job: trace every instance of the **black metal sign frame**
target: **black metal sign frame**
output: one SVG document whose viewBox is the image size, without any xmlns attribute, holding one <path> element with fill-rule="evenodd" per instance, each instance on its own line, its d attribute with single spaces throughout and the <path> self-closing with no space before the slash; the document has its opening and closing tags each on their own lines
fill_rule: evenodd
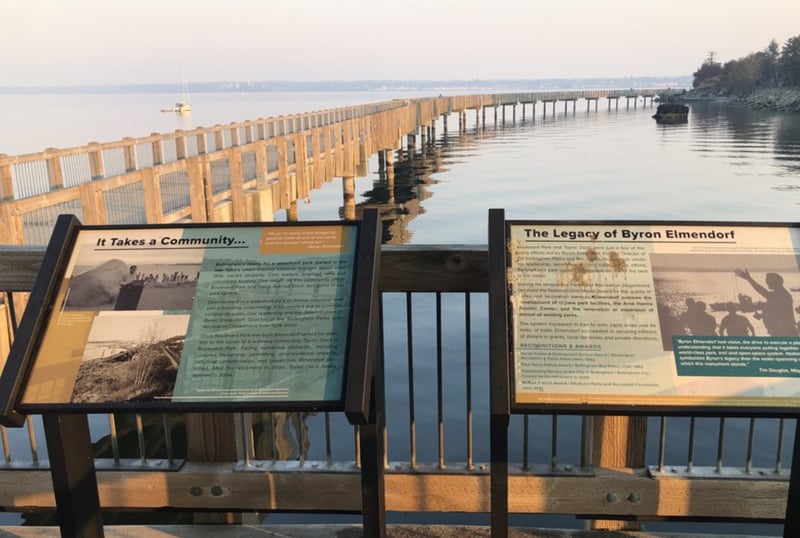
<svg viewBox="0 0 800 538">
<path fill-rule="evenodd" d="M 646 222 L 548 221 L 506 220 L 504 209 L 491 209 L 489 213 L 489 245 L 490 393 L 492 537 L 503 538 L 508 535 L 508 429 L 510 415 L 520 413 L 548 413 L 594 415 L 665 415 L 774 417 L 797 418 L 800 412 L 797 396 L 776 398 L 773 404 L 762 398 L 757 405 L 748 404 L 746 398 L 730 399 L 724 403 L 717 403 L 665 396 L 654 399 L 640 398 L 588 397 L 584 394 L 551 397 L 542 389 L 542 397 L 520 397 L 517 375 L 519 366 L 515 361 L 514 316 L 519 313 L 519 297 L 513 297 L 519 287 L 518 274 L 514 274 L 515 264 L 523 254 L 511 239 L 511 226 L 525 226 L 525 233 L 537 240 L 559 242 L 563 240 L 561 226 L 568 226 L 573 235 L 564 235 L 569 239 L 579 239 L 585 242 L 585 257 L 589 263 L 596 260 L 592 242 L 601 237 L 595 233 L 599 228 L 611 238 L 622 228 L 626 229 L 626 241 L 649 226 L 712 227 L 726 231 L 705 234 L 705 238 L 731 240 L 731 230 L 762 228 L 797 230 L 799 224 L 772 223 Z M 800 534 L 800 522 L 791 508 L 800 504 L 800 436 L 796 435 L 784 532 L 786 537 Z M 703 368 L 754 368 L 749 363 L 742 366 L 744 360 L 714 361 L 710 351 L 701 361 L 687 360 L 679 366 L 691 375 L 704 373 Z M 759 285 L 746 269 L 732 269 L 731 274 L 764 291 L 776 291 L 782 282 L 770 276 L 772 283 Z M 567 278 L 575 278 L 574 284 L 579 285 L 587 279 L 586 268 L 579 263 L 569 268 Z M 778 368 L 779 362 L 767 366 L 765 374 L 798 376 L 796 372 Z M 549 345 L 541 346 L 529 341 L 530 349 L 575 349 L 566 343 L 563 347 L 552 344 L 552 338 Z M 694 231 L 669 233 L 671 239 L 697 239 Z M 785 337 L 794 349 L 800 339 L 795 332 Z M 754 258 L 761 252 L 769 252 L 770 245 L 760 245 L 754 249 Z M 701 263 L 708 263 L 714 256 L 714 249 L 710 248 Z M 668 268 L 678 258 L 665 256 L 662 261 Z M 788 245 L 794 253 L 800 245 L 793 241 Z M 709 349 L 718 344 L 721 337 L 708 342 Z M 674 335 L 668 344 L 683 345 Z M 769 334 L 773 336 L 779 332 L 773 322 Z M 554 308 L 552 300 L 541 302 L 548 308 Z M 544 260 L 542 267 L 552 266 L 552 262 Z M 744 338 L 738 335 L 736 344 Z"/>
<path fill-rule="evenodd" d="M 353 314 L 358 305 L 360 274 L 367 273 L 362 250 L 375 250 L 362 242 L 361 222 L 265 223 L 133 227 L 83 226 L 73 217 L 64 216 L 58 221 L 18 334 L 0 381 L 0 400 L 5 424 L 19 423 L 19 415 L 44 412 L 66 412 L 278 410 L 289 411 L 344 411 L 348 391 L 364 399 L 366 381 L 349 373 L 369 371 L 361 345 L 364 317 Z M 113 374 L 128 364 L 130 370 L 143 368 L 138 361 L 124 359 L 136 349 L 144 357 L 144 348 L 160 351 L 166 365 L 158 370 L 152 363 L 149 372 L 124 374 L 143 378 L 137 387 L 119 385 Z M 352 236 L 346 253 L 317 254 L 327 245 L 314 243 L 331 237 L 334 250 L 341 235 Z M 258 253 L 260 236 L 288 252 L 305 249 L 299 256 Z M 329 363 L 332 380 L 323 377 L 314 393 L 303 374 L 316 379 Z M 263 388 L 260 377 L 273 382 L 278 388 Z M 327 329 L 317 350 L 313 337 Z M 367 403 L 361 404 L 362 416 L 366 416 Z M 254 371 L 255 377 L 238 370 Z M 263 260 L 286 260 L 267 264 Z"/>
<path fill-rule="evenodd" d="M 340 394 L 336 400 L 302 401 L 163 402 L 108 402 L 96 404 L 53 403 L 20 404 L 48 322 L 61 305 L 55 303 L 80 230 L 139 231 L 173 229 L 177 226 L 117 227 L 85 227 L 72 215 L 59 216 L 18 332 L 0 381 L 0 424 L 11 426 L 23 425 L 26 413 L 41 413 L 43 417 L 60 526 L 62 536 L 104 536 L 87 414 L 91 412 L 181 412 L 246 411 L 251 410 L 292 412 L 324 410 L 343 411 L 351 424 L 360 426 L 362 506 L 364 536 L 385 537 L 385 502 L 383 465 L 385 412 L 383 371 L 379 356 L 380 332 L 378 271 L 380 260 L 380 220 L 377 210 L 365 210 L 361 222 L 258 223 L 223 225 L 188 225 L 180 228 L 203 232 L 209 229 L 237 231 L 246 228 L 307 230 L 309 226 L 339 228 L 352 225 L 356 231 L 349 310 L 347 314 L 347 338 Z"/>
</svg>

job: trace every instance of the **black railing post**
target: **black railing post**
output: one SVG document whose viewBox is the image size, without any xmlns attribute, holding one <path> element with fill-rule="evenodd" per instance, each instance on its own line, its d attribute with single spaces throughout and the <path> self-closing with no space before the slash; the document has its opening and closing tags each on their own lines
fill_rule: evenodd
<svg viewBox="0 0 800 538">
<path fill-rule="evenodd" d="M 783 537 L 788 538 L 794 538 L 800 536 L 800 514 L 797 513 L 797 509 L 800 505 L 800 429 L 798 426 L 800 419 L 798 419 L 795 426 L 795 432 L 789 486 L 786 508 Z"/>
<path fill-rule="evenodd" d="M 489 213 L 489 251 L 488 255 L 489 281 L 489 348 L 490 370 L 490 413 L 491 505 L 491 532 L 493 538 L 506 538 L 508 534 L 509 491 L 508 482 L 508 427 L 510 415 L 510 398 L 508 352 L 508 316 L 506 278 L 507 262 L 505 238 L 506 234 L 504 211 L 500 209 L 491 209 Z"/>
</svg>

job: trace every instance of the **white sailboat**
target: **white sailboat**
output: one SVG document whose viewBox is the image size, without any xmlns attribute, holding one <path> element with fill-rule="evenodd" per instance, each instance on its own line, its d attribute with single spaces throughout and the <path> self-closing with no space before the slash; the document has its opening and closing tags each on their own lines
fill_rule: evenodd
<svg viewBox="0 0 800 538">
<path fill-rule="evenodd" d="M 164 112 L 186 113 L 191 111 L 191 106 L 188 95 L 188 88 L 182 64 L 180 70 L 181 82 L 181 86 L 182 94 L 179 100 L 171 107 L 160 109 Z"/>
</svg>

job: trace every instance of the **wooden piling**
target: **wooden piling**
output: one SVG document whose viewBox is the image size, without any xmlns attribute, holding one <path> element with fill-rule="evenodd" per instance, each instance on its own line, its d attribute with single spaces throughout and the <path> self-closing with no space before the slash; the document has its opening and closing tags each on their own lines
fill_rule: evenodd
<svg viewBox="0 0 800 538">
<path fill-rule="evenodd" d="M 179 129 L 175 131 L 175 136 L 174 140 L 176 152 L 176 159 L 181 160 L 185 159 L 187 155 L 186 138 L 183 130 Z"/>
<path fill-rule="evenodd" d="M 11 166 L 8 161 L 8 155 L 4 154 L 0 154 L 0 200 L 9 200 L 13 198 L 14 189 L 11 170 Z"/>
<path fill-rule="evenodd" d="M 592 462 L 595 467 L 613 469 L 642 469 L 645 464 L 646 417 L 610 416 L 594 417 Z M 604 520 L 592 520 L 592 528 L 598 530 L 625 530 L 636 531 L 641 530 L 641 523 L 637 521 L 619 520 Z"/>
<path fill-rule="evenodd" d="M 63 177 L 61 163 L 57 148 L 49 148 L 45 150 L 46 158 L 47 171 L 50 188 L 52 191 L 63 187 Z"/>
<path fill-rule="evenodd" d="M 90 142 L 88 145 L 88 152 L 90 172 L 92 181 L 102 179 L 105 175 L 103 160 L 102 150 L 99 143 L 95 142 Z"/>
<path fill-rule="evenodd" d="M 352 221 L 356 220 L 355 191 L 355 178 L 352 176 L 347 176 L 342 178 L 343 204 L 343 218 L 347 221 Z"/>
</svg>

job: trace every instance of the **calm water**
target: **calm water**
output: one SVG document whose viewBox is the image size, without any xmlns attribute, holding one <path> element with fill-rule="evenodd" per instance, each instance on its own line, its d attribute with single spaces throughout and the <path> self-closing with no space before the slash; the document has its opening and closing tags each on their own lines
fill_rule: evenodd
<svg viewBox="0 0 800 538">
<path fill-rule="evenodd" d="M 450 130 L 445 137 L 441 120 L 437 124 L 437 141 L 423 152 L 419 147 L 413 161 L 399 160 L 395 170 L 394 206 L 388 206 L 389 194 L 379 173 L 375 156 L 369 162 L 369 176 L 355 180 L 359 206 L 379 205 L 384 213 L 395 217 L 384 238 L 393 243 L 440 244 L 486 244 L 488 208 L 505 208 L 508 218 L 553 219 L 609 219 L 795 221 L 800 200 L 800 116 L 749 111 L 710 104 L 692 105 L 687 124 L 660 126 L 651 118 L 655 107 L 607 109 L 603 100 L 596 110 L 587 111 L 583 102 L 565 114 L 562 103 L 544 117 L 540 104 L 532 121 L 529 105 L 524 123 L 518 107 L 515 124 L 508 108 L 505 125 L 495 122 L 488 110 L 486 130 L 475 130 L 475 113 L 469 113 L 466 135 L 457 133 L 457 116 L 450 117 Z M 0 96 L 0 153 L 31 153 L 50 146 L 67 147 L 173 130 L 420 95 L 376 93 L 216 94 L 192 96 L 193 111 L 189 117 L 160 113 L 159 108 L 175 100 L 174 95 Z M 443 354 L 449 377 L 445 385 L 445 417 L 447 438 L 462 438 L 466 426 L 457 409 L 463 405 L 459 387 L 463 382 L 463 345 L 452 342 Z M 419 461 L 436 461 L 435 395 L 417 388 Z M 336 181 L 310 194 L 310 203 L 299 205 L 300 220 L 340 218 L 341 184 Z M 734 421 L 726 435 L 726 450 L 732 465 L 742 465 L 747 423 Z M 408 460 L 407 438 L 392 425 L 407 420 L 405 409 L 389 419 L 390 460 Z M 697 453 L 708 453 L 696 465 L 714 465 L 717 420 L 699 420 L 698 430 L 709 429 L 709 438 L 698 439 Z M 407 383 L 404 359 L 404 335 L 394 343 L 389 335 L 389 344 L 398 348 L 397 357 L 387 356 L 389 374 L 400 386 Z M 488 461 L 486 416 L 475 412 L 476 461 Z M 474 379 L 488 379 L 484 339 L 473 342 L 476 353 Z M 404 297 L 387 297 L 387 322 L 403 324 Z M 445 320 L 462 319 L 463 297 L 444 299 Z M 767 444 L 756 455 L 755 466 L 769 466 L 774 459 L 775 447 Z M 486 324 L 485 305 L 479 298 L 473 306 L 473 325 Z M 563 461 L 577 461 L 573 440 L 564 439 Z M 756 436 L 774 437 L 775 422 L 761 422 Z M 657 434 L 657 422 L 648 440 L 648 463 L 653 463 Z M 760 526 L 735 532 L 781 533 L 779 526 Z M 476 388 L 474 409 L 486 409 L 488 396 Z M 433 336 L 422 335 L 414 345 L 426 350 L 432 344 Z M 403 395 L 389 386 L 388 397 L 404 407 Z M 422 368 L 415 371 L 415 379 L 430 379 L 436 372 Z M 457 445 L 447 457 L 463 462 L 463 448 Z M 674 418 L 675 435 L 685 435 L 686 423 Z M 559 525 L 574 525 L 574 518 L 552 518 Z M 512 438 L 520 437 L 520 423 L 512 424 Z M 686 454 L 674 452 L 668 459 L 683 460 Z M 547 431 L 550 420 L 532 425 Z M 702 529 L 724 533 L 719 525 Z M 413 304 L 415 308 L 426 306 L 424 298 Z M 457 329 L 461 321 L 448 321 Z"/>
</svg>

